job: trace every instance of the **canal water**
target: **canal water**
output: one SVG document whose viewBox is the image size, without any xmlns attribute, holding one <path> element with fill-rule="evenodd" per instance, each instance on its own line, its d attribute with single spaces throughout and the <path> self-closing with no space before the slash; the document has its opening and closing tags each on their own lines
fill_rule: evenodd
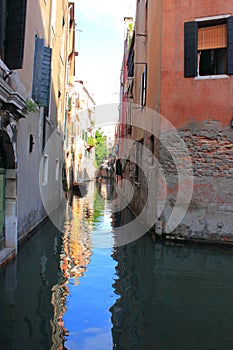
<svg viewBox="0 0 233 350">
<path fill-rule="evenodd" d="M 200 245 L 173 244 L 164 242 L 153 242 L 147 234 L 135 241 L 125 245 L 114 247 L 106 243 L 124 219 L 132 220 L 131 213 L 122 215 L 113 208 L 113 200 L 116 193 L 111 183 L 89 183 L 88 194 L 82 198 L 75 196 L 69 198 L 59 216 L 64 225 L 61 233 L 51 221 L 47 221 L 20 249 L 16 259 L 0 271 L 0 350 L 45 350 L 49 349 L 90 350 L 134 350 L 184 350 L 188 349 L 217 350 L 233 349 L 233 256 L 231 248 Z"/>
</svg>

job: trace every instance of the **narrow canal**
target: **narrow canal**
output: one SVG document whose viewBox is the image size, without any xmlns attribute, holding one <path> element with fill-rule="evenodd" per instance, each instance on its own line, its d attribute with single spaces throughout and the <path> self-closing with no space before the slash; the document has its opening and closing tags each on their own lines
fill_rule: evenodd
<svg viewBox="0 0 233 350">
<path fill-rule="evenodd" d="M 126 216 L 113 210 L 112 201 L 116 194 L 114 189 L 109 183 L 90 183 L 86 197 L 80 198 L 74 196 L 66 202 L 63 233 L 57 229 L 49 220 L 20 248 L 17 258 L 6 267 L 0 270 L 0 350 L 45 350 L 49 349 L 90 350 L 129 350 L 133 349 L 148 350 L 232 349 L 233 329 L 233 258 L 232 249 L 228 248 L 200 245 L 190 245 L 155 242 L 147 235 L 129 244 L 113 248 L 108 242 L 116 227 L 120 225 Z"/>
</svg>

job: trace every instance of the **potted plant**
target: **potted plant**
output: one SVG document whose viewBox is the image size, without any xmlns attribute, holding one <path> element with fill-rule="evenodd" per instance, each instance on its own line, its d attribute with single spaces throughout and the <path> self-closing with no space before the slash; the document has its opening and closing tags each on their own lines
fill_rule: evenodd
<svg viewBox="0 0 233 350">
<path fill-rule="evenodd" d="M 27 98 L 26 101 L 25 105 L 23 109 L 23 110 L 25 113 L 29 113 L 33 112 L 34 113 L 38 111 L 39 107 L 39 106 L 34 100 Z"/>
</svg>

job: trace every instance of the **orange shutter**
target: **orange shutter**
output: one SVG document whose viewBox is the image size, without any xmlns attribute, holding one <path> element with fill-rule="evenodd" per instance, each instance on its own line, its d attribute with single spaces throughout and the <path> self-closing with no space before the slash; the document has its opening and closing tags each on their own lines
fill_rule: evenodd
<svg viewBox="0 0 233 350">
<path fill-rule="evenodd" d="M 198 31 L 198 50 L 205 50 L 209 49 L 226 48 L 227 46 L 227 25 L 225 24 L 221 24 L 223 25 L 218 25 L 209 27 L 199 28 Z"/>
</svg>

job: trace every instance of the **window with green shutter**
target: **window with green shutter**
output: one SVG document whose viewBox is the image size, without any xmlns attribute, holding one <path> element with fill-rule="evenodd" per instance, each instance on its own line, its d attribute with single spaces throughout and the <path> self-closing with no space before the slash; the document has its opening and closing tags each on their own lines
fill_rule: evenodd
<svg viewBox="0 0 233 350">
<path fill-rule="evenodd" d="M 51 74 L 51 63 L 52 49 L 44 46 L 44 39 L 36 37 L 35 41 L 34 64 L 33 78 L 32 91 L 32 97 L 36 102 L 45 107 L 49 107 L 50 88 Z"/>
</svg>

